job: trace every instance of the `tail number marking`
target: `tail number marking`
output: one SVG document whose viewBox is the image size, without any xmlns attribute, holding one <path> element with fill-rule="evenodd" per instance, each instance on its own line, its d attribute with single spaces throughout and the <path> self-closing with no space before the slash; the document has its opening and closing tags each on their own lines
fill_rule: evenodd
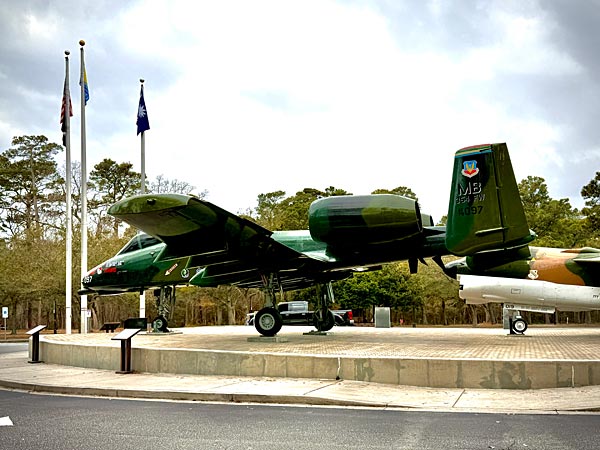
<svg viewBox="0 0 600 450">
<path fill-rule="evenodd" d="M 476 206 L 457 208 L 457 212 L 459 216 L 469 216 L 474 215 L 481 214 L 482 210 L 483 210 L 483 206 L 479 205 L 480 206 Z"/>
</svg>

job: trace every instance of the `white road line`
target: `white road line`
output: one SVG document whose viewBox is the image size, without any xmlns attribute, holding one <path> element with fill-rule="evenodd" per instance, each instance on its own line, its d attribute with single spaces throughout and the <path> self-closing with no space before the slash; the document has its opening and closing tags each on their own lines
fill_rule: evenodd
<svg viewBox="0 0 600 450">
<path fill-rule="evenodd" d="M 6 416 L 7 417 L 0 417 L 0 426 L 13 426 L 13 422 L 11 421 L 10 417 Z"/>
</svg>

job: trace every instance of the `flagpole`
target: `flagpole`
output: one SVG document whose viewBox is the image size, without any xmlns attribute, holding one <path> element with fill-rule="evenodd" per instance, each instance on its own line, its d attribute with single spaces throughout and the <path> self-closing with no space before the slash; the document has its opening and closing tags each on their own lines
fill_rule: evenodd
<svg viewBox="0 0 600 450">
<path fill-rule="evenodd" d="M 141 181 L 140 194 L 145 194 L 145 131 L 141 131 Z M 145 291 L 142 290 L 140 293 L 139 304 L 139 317 L 144 319 L 145 315 Z M 143 92 L 143 87 L 144 79 L 140 79 L 141 88 L 141 92 Z"/>
<path fill-rule="evenodd" d="M 84 49 L 85 41 L 80 39 L 80 86 L 81 118 L 81 212 L 81 281 L 87 274 L 87 180 L 86 157 L 86 132 L 85 109 L 86 102 L 85 95 L 85 85 L 87 81 L 85 72 L 84 57 Z M 80 312 L 81 312 L 80 333 L 88 333 L 87 312 L 87 295 L 81 295 Z"/>
<path fill-rule="evenodd" d="M 142 131 L 141 134 L 141 184 L 140 193 L 143 194 L 145 193 L 145 131 Z M 140 79 L 141 86 L 141 90 L 143 93 L 143 84 L 145 80 L 144 79 Z"/>
<path fill-rule="evenodd" d="M 66 167 L 66 268 L 65 291 L 65 330 L 66 334 L 71 334 L 72 294 L 72 217 L 71 194 L 71 165 L 70 142 L 70 121 L 71 109 L 69 87 L 69 56 L 70 52 L 66 49 L 65 54 L 65 92 L 63 92 L 63 100 L 65 131 Z"/>
</svg>

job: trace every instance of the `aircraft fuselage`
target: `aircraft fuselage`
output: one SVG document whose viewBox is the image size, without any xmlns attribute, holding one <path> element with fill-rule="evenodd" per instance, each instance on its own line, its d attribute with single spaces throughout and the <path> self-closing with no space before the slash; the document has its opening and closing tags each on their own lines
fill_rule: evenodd
<svg viewBox="0 0 600 450">
<path fill-rule="evenodd" d="M 113 257 L 90 270 L 82 281 L 84 289 L 80 293 L 95 293 L 105 295 L 136 291 L 162 286 L 193 285 L 209 287 L 230 283 L 239 284 L 245 287 L 261 287 L 259 275 L 255 269 L 247 270 L 247 264 L 242 260 L 221 261 L 208 267 L 199 266 L 194 256 L 160 259 L 167 244 L 144 234 L 138 234 Z M 358 248 L 336 247 L 333 252 L 326 244 L 313 240 L 308 230 L 287 231 L 273 232 L 272 239 L 308 257 L 313 252 L 318 254 L 317 260 L 327 264 L 328 270 L 323 277 L 332 280 L 346 278 L 356 266 L 373 267 L 386 263 L 403 259 L 432 256 L 444 252 L 444 231 L 442 227 L 430 227 L 427 236 L 417 236 L 397 242 L 366 244 Z M 302 268 L 303 260 L 292 260 L 287 268 L 284 262 L 279 262 L 280 280 L 283 290 L 306 287 L 306 280 L 296 282 L 295 271 Z M 267 265 L 264 272 L 270 271 Z"/>
<path fill-rule="evenodd" d="M 119 252 L 113 257 L 90 270 L 82 281 L 84 290 L 106 295 L 132 291 L 138 291 L 148 288 L 164 286 L 184 285 L 201 268 L 189 267 L 190 257 L 161 261 L 157 258 L 166 245 L 158 240 L 151 241 L 147 235 L 137 235 Z"/>
<path fill-rule="evenodd" d="M 448 264 L 447 268 L 454 267 L 459 275 L 474 275 L 494 277 L 501 277 L 545 281 L 560 284 L 588 286 L 600 286 L 600 266 L 594 260 L 600 257 L 600 250 L 591 248 L 573 249 L 565 249 L 538 247 L 528 247 L 527 257 L 514 259 L 510 258 L 505 262 L 494 252 L 463 258 Z"/>
</svg>

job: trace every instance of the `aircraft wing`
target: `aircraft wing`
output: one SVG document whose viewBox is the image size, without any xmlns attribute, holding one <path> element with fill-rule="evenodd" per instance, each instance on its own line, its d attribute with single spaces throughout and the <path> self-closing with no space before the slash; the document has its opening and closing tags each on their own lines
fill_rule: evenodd
<svg viewBox="0 0 600 450">
<path fill-rule="evenodd" d="M 203 267 L 190 281 L 191 285 L 216 286 L 222 284 L 233 284 L 257 288 L 262 285 L 261 275 L 277 272 L 280 277 L 279 284 L 287 290 L 314 284 L 315 278 L 328 269 L 328 260 L 323 257 L 323 252 L 300 252 L 275 240 L 272 232 L 248 220 L 227 211 L 211 203 L 191 196 L 178 194 L 147 194 L 127 198 L 109 207 L 109 214 L 161 240 L 166 244 L 157 261 L 186 257 L 190 257 L 189 267 Z M 349 276 L 349 269 L 342 277 Z"/>
<path fill-rule="evenodd" d="M 160 255 L 160 260 L 170 259 L 178 257 L 216 253 L 227 251 L 241 253 L 253 246 L 267 243 L 272 232 L 250 221 L 228 212 L 210 203 L 191 196 L 176 194 L 147 194 L 127 198 L 111 206 L 107 213 L 149 234 L 158 238 L 167 244 L 166 250 Z"/>
</svg>

